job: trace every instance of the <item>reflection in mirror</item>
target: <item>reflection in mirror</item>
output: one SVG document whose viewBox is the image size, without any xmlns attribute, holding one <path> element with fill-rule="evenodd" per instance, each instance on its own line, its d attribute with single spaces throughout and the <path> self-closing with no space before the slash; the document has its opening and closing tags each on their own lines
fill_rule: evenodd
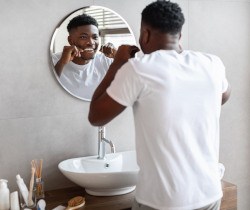
<svg viewBox="0 0 250 210">
<path fill-rule="evenodd" d="M 118 47 L 123 44 L 135 45 L 136 43 L 134 36 L 130 28 L 123 18 L 113 11 L 104 7 L 96 6 L 91 6 L 89 7 L 85 7 L 73 12 L 69 15 L 59 24 L 54 33 L 51 41 L 50 50 L 54 72 L 57 79 L 64 89 L 72 95 L 83 100 L 90 101 L 95 90 L 105 75 L 112 61 Z"/>
</svg>

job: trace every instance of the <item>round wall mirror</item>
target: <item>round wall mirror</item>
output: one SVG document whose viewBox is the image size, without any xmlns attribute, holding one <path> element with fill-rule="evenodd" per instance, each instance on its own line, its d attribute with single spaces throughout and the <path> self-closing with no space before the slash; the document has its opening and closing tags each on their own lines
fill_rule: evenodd
<svg viewBox="0 0 250 210">
<path fill-rule="evenodd" d="M 113 59 L 112 55 L 119 46 L 123 44 L 135 45 L 136 41 L 132 31 L 126 21 L 119 15 L 115 12 L 107 8 L 99 6 L 88 6 L 74 11 L 61 21 L 56 28 L 52 37 L 50 48 L 51 60 L 55 76 L 62 87 L 73 96 L 86 101 L 90 101 L 95 90 L 104 77 Z M 111 54 L 103 53 L 103 49 L 109 50 Z M 97 26 L 95 23 L 96 20 Z"/>
</svg>

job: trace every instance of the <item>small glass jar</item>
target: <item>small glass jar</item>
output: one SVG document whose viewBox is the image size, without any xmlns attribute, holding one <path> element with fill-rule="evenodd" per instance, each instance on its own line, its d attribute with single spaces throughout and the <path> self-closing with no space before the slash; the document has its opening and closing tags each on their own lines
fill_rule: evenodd
<svg viewBox="0 0 250 210">
<path fill-rule="evenodd" d="M 21 208 L 34 208 L 36 205 L 36 189 L 34 188 L 32 192 L 32 201 L 29 200 L 29 195 L 26 201 L 25 203 L 25 199 L 23 197 L 21 192 L 20 191 L 19 189 L 19 200 Z"/>
<path fill-rule="evenodd" d="M 36 178 L 35 182 L 36 192 L 36 199 L 38 199 L 45 198 L 44 189 L 44 181 L 40 178 Z"/>
</svg>

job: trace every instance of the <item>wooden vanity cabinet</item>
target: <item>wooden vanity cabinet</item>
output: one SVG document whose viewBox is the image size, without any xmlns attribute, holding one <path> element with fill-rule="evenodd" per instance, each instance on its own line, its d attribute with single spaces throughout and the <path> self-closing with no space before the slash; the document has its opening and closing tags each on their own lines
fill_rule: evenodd
<svg viewBox="0 0 250 210">
<path fill-rule="evenodd" d="M 85 196 L 86 203 L 82 210 L 130 210 L 134 199 L 134 192 L 123 195 L 118 196 L 100 197 L 88 195 L 83 188 L 79 187 L 73 187 L 69 188 L 54 190 L 45 192 L 45 198 L 47 205 L 45 210 L 51 210 L 56 207 L 60 205 L 67 206 L 67 201 L 72 198 L 76 196 Z M 237 210 L 237 187 L 233 184 L 222 180 L 222 186 L 224 195 L 223 196 L 221 206 L 221 210 Z"/>
</svg>

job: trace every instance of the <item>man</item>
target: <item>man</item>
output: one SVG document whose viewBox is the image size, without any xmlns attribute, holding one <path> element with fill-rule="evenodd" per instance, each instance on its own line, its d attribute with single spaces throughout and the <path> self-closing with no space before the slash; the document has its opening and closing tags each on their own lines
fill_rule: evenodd
<svg viewBox="0 0 250 210">
<path fill-rule="evenodd" d="M 102 53 L 97 54 L 99 43 L 99 37 L 98 22 L 92 17 L 85 14 L 75 17 L 68 23 L 67 29 L 69 33 L 68 40 L 70 46 L 65 46 L 62 53 L 56 54 L 52 56 L 55 67 L 56 72 L 62 85 L 70 92 L 76 96 L 82 98 L 87 99 L 91 99 L 94 91 L 101 81 L 106 73 L 110 65 L 113 61 L 112 57 L 113 58 L 116 51 L 110 42 L 106 45 L 101 48 Z"/>
<path fill-rule="evenodd" d="M 103 126 L 118 115 L 128 106 L 133 107 L 135 125 L 137 160 L 140 170 L 136 190 L 133 210 L 139 209 L 146 210 L 152 209 L 169 210 L 219 210 L 222 193 L 218 164 L 219 150 L 219 121 L 221 105 L 228 100 L 230 92 L 223 65 L 220 59 L 215 56 L 198 52 L 182 50 L 179 44 L 184 18 L 181 9 L 177 4 L 166 1 L 158 1 L 150 4 L 143 10 L 142 15 L 140 38 L 139 42 L 144 55 L 140 58 L 132 58 L 138 49 L 134 46 L 120 46 L 107 74 L 95 92 L 90 106 L 89 121 L 96 126 Z"/>
</svg>

